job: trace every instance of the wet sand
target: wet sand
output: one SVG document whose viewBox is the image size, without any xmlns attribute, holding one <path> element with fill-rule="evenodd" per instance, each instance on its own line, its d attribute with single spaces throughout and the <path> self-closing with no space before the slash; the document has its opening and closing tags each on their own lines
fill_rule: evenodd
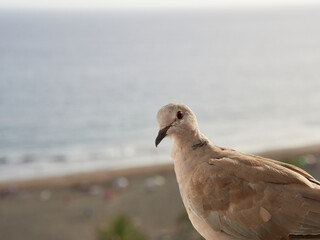
<svg viewBox="0 0 320 240">
<path fill-rule="evenodd" d="M 0 183 L 0 239 L 21 240 L 32 240 L 36 239 L 47 240 L 70 240 L 81 239 L 92 240 L 96 239 L 96 230 L 112 220 L 116 215 L 125 214 L 131 217 L 136 225 L 151 239 L 183 239 L 201 239 L 193 230 L 188 222 L 178 223 L 185 212 L 180 198 L 172 164 L 167 165 L 153 166 L 112 171 L 101 171 L 42 179 L 4 183 Z M 299 148 L 278 150 L 266 152 L 259 154 L 274 159 L 288 161 L 296 161 L 310 173 L 320 180 L 320 145 Z"/>
</svg>

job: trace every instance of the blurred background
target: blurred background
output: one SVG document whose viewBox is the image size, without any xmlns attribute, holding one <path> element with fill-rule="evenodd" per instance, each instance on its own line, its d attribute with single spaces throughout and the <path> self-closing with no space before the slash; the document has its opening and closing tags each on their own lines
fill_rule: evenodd
<svg viewBox="0 0 320 240">
<path fill-rule="evenodd" d="M 298 165 L 318 177 L 320 149 L 320 34 L 318 30 L 320 19 L 320 4 L 316 1 L 297 0 L 293 1 L 208 1 L 112 0 L 104 1 L 0 0 L 0 239 L 20 239 L 114 239 L 112 233 L 117 232 L 125 239 L 199 239 L 189 224 L 181 203 L 169 156 L 171 141 L 165 139 L 156 150 L 154 143 L 158 130 L 155 119 L 158 109 L 171 102 L 185 103 L 196 113 L 201 131 L 215 144 L 251 153 L 259 153 Z"/>
</svg>

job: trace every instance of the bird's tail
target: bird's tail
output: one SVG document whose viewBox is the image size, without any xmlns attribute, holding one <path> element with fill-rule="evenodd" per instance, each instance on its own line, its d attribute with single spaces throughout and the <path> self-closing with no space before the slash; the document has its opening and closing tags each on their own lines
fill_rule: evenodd
<svg viewBox="0 0 320 240">
<path fill-rule="evenodd" d="M 307 206 L 308 212 L 305 216 L 300 223 L 300 224 L 297 229 L 296 229 L 290 233 L 290 239 L 295 239 L 293 240 L 300 239 L 318 239 L 320 240 L 320 188 L 316 188 L 318 189 L 304 189 L 299 191 L 300 195 L 301 194 L 304 199 Z"/>
</svg>

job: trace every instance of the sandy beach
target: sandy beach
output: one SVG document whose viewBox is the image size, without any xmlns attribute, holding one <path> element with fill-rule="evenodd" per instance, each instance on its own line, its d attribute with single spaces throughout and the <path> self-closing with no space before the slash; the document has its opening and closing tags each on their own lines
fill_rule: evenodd
<svg viewBox="0 0 320 240">
<path fill-rule="evenodd" d="M 184 217 L 184 209 L 180 198 L 172 164 L 152 166 L 112 171 L 103 170 L 94 172 L 42 179 L 4 183 L 0 183 L 0 239 L 21 240 L 19 239 L 30 240 L 38 239 L 45 240 L 71 240 L 80 239 L 95 240 L 97 229 L 102 228 L 108 224 L 112 219 L 121 214 L 129 216 L 137 227 L 150 239 L 201 239 Z M 320 180 L 320 145 L 304 147 L 277 150 L 260 153 L 259 155 L 292 163 L 303 168 Z"/>
</svg>

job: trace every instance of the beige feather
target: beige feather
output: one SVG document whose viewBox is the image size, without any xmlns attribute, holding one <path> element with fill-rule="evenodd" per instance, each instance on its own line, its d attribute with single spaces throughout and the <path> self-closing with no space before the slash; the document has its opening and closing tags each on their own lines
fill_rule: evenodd
<svg viewBox="0 0 320 240">
<path fill-rule="evenodd" d="M 181 196 L 191 221 L 200 234 L 208 240 L 221 239 L 229 240 L 234 239 L 270 240 L 295 238 L 293 239 L 320 236 L 320 183 L 305 171 L 293 166 L 273 160 L 220 147 L 214 145 L 203 135 L 199 132 L 196 118 L 192 112 L 186 105 L 176 104 L 169 104 L 158 110 L 157 121 L 161 130 L 155 144 L 159 144 L 163 137 L 167 136 L 173 139 L 173 146 L 171 154 L 174 161 L 176 175 L 180 190 Z M 183 113 L 183 118 L 177 118 L 176 112 Z"/>
</svg>

